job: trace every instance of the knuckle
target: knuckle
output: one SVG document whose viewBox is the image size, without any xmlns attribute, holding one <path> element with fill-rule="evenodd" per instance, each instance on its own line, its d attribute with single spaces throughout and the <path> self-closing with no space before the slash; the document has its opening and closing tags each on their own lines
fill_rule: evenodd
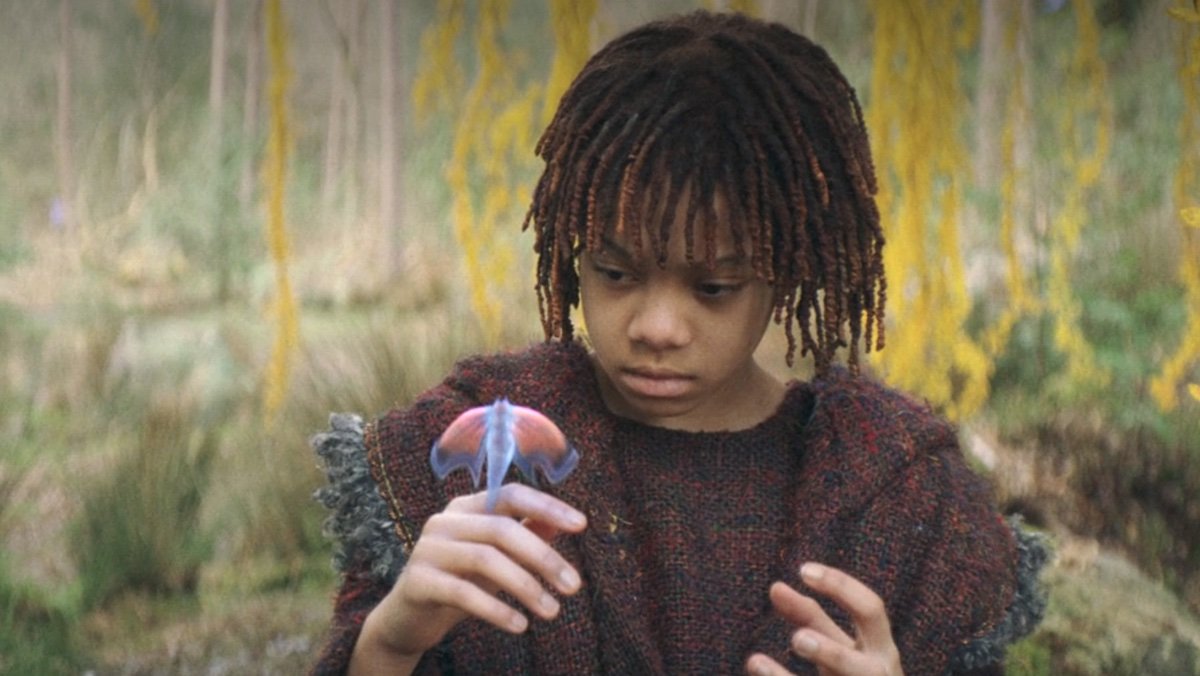
<svg viewBox="0 0 1200 676">
<path fill-rule="evenodd" d="M 499 500 L 515 508 L 521 506 L 527 499 L 527 487 L 520 483 L 515 482 L 511 482 L 502 485 L 499 494 Z"/>
<path fill-rule="evenodd" d="M 459 608 L 468 608 L 471 602 L 471 586 L 464 581 L 458 579 L 454 579 L 447 583 L 446 587 L 443 592 L 446 603 Z"/>
<path fill-rule="evenodd" d="M 863 617 L 874 619 L 882 617 L 886 614 L 886 609 L 882 600 L 875 593 L 870 593 L 862 598 L 859 603 L 859 610 Z"/>
<path fill-rule="evenodd" d="M 427 521 L 425 525 L 422 529 L 422 535 L 436 534 L 442 532 L 451 520 L 451 517 L 445 512 L 440 512 L 431 516 Z"/>
<path fill-rule="evenodd" d="M 470 496 L 461 495 L 450 500 L 447 504 L 445 512 L 450 512 L 465 511 L 465 504 L 469 499 Z"/>
<path fill-rule="evenodd" d="M 525 600 L 539 601 L 545 591 L 540 583 L 531 576 L 525 575 L 520 582 L 516 590 Z"/>
<path fill-rule="evenodd" d="M 490 546 L 479 545 L 467 548 L 463 555 L 463 561 L 468 569 L 480 572 L 489 570 L 495 566 L 496 560 L 498 553 Z"/>
<path fill-rule="evenodd" d="M 562 558 L 556 550 L 546 544 L 541 544 L 542 552 L 538 559 L 538 565 L 540 570 L 545 573 L 557 571 L 565 566 L 566 562 Z"/>
</svg>

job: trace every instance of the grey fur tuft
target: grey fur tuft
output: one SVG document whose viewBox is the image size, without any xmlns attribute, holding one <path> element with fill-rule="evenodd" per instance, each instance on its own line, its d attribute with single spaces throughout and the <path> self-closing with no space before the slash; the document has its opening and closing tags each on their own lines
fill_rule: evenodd
<svg viewBox="0 0 1200 676">
<path fill-rule="evenodd" d="M 1045 536 L 1022 529 L 1020 516 L 1014 516 L 1008 520 L 1017 542 L 1018 559 L 1017 572 L 1017 587 L 1013 601 L 1002 621 L 987 634 L 960 648 L 952 657 L 948 673 L 970 672 L 1002 663 L 1008 646 L 1032 632 L 1044 615 L 1047 601 L 1045 592 L 1039 580 L 1040 572 L 1049 559 L 1050 553 Z"/>
<path fill-rule="evenodd" d="M 389 584 L 395 580 L 404 564 L 405 556 L 387 507 L 370 472 L 364 440 L 363 421 L 358 415 L 333 413 L 330 417 L 330 430 L 311 437 L 310 444 L 323 461 L 329 485 L 316 490 L 313 497 L 331 512 L 322 525 L 324 534 L 335 542 L 333 565 L 336 570 L 344 573 L 357 562 L 368 562 L 372 576 Z"/>
</svg>

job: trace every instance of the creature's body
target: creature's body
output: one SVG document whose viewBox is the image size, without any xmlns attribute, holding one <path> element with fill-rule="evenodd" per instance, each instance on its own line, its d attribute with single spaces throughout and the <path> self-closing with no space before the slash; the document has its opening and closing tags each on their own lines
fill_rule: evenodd
<svg viewBox="0 0 1200 676">
<path fill-rule="evenodd" d="M 477 488 L 486 457 L 487 475 L 486 511 L 493 512 L 498 501 L 499 491 L 510 465 L 515 464 L 528 481 L 536 485 L 535 467 L 540 468 L 550 484 L 558 484 L 575 468 L 579 459 L 578 453 L 555 424 L 536 410 L 512 404 L 504 397 L 489 405 L 469 409 L 451 423 L 431 448 L 430 460 L 434 473 L 440 480 L 457 467 L 468 467 Z"/>
</svg>

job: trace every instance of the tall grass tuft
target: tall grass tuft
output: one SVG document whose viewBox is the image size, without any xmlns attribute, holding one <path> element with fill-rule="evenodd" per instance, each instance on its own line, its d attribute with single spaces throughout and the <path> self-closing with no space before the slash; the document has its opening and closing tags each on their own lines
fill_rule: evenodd
<svg viewBox="0 0 1200 676">
<path fill-rule="evenodd" d="M 200 568 L 211 552 L 211 538 L 198 527 L 200 510 L 209 479 L 217 445 L 217 435 L 200 422 L 192 408 L 177 400 L 151 404 L 143 419 L 140 433 L 130 447 L 123 449 L 106 471 L 82 485 L 81 509 L 72 529 L 71 552 L 78 566 L 84 609 L 98 607 L 127 592 L 145 592 L 156 594 L 191 592 L 196 588 Z"/>
<path fill-rule="evenodd" d="M 368 418 L 393 406 L 406 404 L 422 391 L 440 381 L 459 357 L 476 350 L 483 340 L 477 331 L 457 329 L 475 322 L 455 322 L 445 308 L 422 307 L 411 312 L 388 311 L 368 316 L 338 313 L 325 322 L 322 317 L 309 316 L 308 339 L 298 359 L 291 394 L 278 422 L 270 429 L 262 422 L 260 408 L 244 405 L 229 424 L 230 434 L 222 441 L 221 456 L 208 498 L 205 521 L 219 535 L 212 567 L 207 572 L 204 585 L 223 590 L 255 591 L 314 583 L 329 585 L 328 542 L 320 532 L 325 515 L 311 495 L 325 481 L 319 462 L 308 443 L 310 436 L 327 428 L 331 412 L 353 412 Z"/>
<path fill-rule="evenodd" d="M 42 591 L 30 585 L 12 579 L 6 560 L 0 550 L 0 674 L 78 673 L 83 665 L 80 650 L 72 635 L 72 612 L 46 600 Z"/>
<path fill-rule="evenodd" d="M 0 549 L 0 674 L 67 673 L 77 672 L 82 665 L 78 646 L 73 639 L 71 629 L 73 612 L 66 604 L 52 602 L 43 591 L 33 585 L 16 579 L 4 549 Z M 6 538 L 12 519 L 13 495 L 25 473 L 0 466 L 0 542 Z"/>
</svg>

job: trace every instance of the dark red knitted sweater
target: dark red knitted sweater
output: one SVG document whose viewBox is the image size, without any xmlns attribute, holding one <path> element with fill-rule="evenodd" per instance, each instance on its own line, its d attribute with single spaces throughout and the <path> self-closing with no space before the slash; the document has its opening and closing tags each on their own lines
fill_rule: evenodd
<svg viewBox="0 0 1200 676">
<path fill-rule="evenodd" d="M 966 467 L 953 428 L 914 402 L 867 379 L 836 372 L 810 383 L 793 382 L 776 414 L 750 430 L 722 433 L 690 433 L 652 428 L 613 416 L 602 404 L 589 357 L 579 344 L 547 343 L 518 354 L 470 358 L 408 409 L 391 411 L 366 427 L 363 435 L 376 495 L 357 496 L 334 485 L 319 498 L 340 513 L 345 537 L 338 557 L 345 575 L 330 636 L 314 672 L 343 673 L 365 615 L 385 595 L 425 521 L 453 496 L 474 490 L 465 471 L 436 482 L 428 463 L 429 445 L 461 411 L 502 397 L 540 410 L 557 423 L 581 452 L 577 470 L 552 492 L 590 516 L 585 533 L 561 538 L 554 545 L 583 573 L 584 590 L 563 600 L 560 616 L 552 622 L 534 620 L 525 636 L 512 636 L 473 620 L 461 625 L 421 662 L 422 673 L 554 673 L 559 674 L 740 673 L 750 653 L 764 651 L 800 673 L 814 673 L 810 665 L 787 653 L 789 627 L 771 613 L 766 589 L 778 579 L 800 587 L 798 565 L 811 559 L 841 568 L 862 580 L 885 600 L 906 674 L 998 672 L 1005 646 L 1034 627 L 1043 609 L 1035 578 L 1046 554 L 1037 541 L 1019 532 L 995 513 L 986 484 Z M 374 511 L 387 510 L 386 529 L 351 523 L 381 498 Z M 845 614 L 827 604 L 830 615 L 847 627 Z M 347 459 L 362 445 L 348 444 Z M 331 445 L 327 434 L 316 445 Z"/>
</svg>

